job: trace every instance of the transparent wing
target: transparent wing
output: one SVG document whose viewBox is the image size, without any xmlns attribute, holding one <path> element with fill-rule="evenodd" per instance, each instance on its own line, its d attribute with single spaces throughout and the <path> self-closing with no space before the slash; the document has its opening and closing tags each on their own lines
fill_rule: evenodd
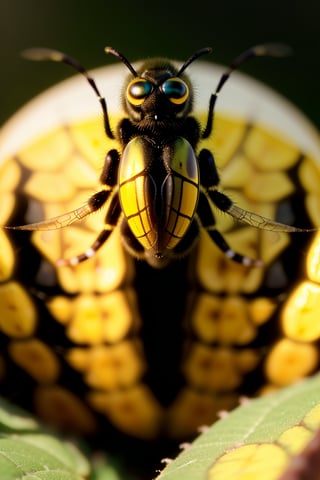
<svg viewBox="0 0 320 480">
<path fill-rule="evenodd" d="M 35 223 L 19 226 L 5 226 L 6 229 L 23 230 L 52 230 L 59 229 L 72 224 L 83 219 L 93 211 L 91 206 L 88 203 L 74 210 L 52 218 L 47 220 L 42 221 Z"/>
<path fill-rule="evenodd" d="M 292 226 L 278 222 L 272 220 L 255 213 L 245 210 L 237 206 L 233 205 L 227 210 L 228 215 L 229 214 L 238 221 L 260 229 L 268 230 L 278 232 L 311 232 L 317 229 L 305 229 Z"/>
</svg>

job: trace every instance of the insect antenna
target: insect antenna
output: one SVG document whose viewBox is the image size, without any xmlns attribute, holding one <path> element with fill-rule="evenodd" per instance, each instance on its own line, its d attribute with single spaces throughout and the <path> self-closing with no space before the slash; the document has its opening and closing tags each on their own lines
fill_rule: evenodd
<svg viewBox="0 0 320 480">
<path fill-rule="evenodd" d="M 213 122 L 213 114 L 217 98 L 219 93 L 233 71 L 237 69 L 244 63 L 250 59 L 256 57 L 263 56 L 280 57 L 284 57 L 289 55 L 293 52 L 289 46 L 282 44 L 271 43 L 269 44 L 265 44 L 259 45 L 252 47 L 241 54 L 231 63 L 229 67 L 222 75 L 216 88 L 215 92 L 211 95 L 210 100 L 208 112 L 207 123 L 205 128 L 202 134 L 202 138 L 207 138 L 211 134 Z"/>
<path fill-rule="evenodd" d="M 62 52 L 56 50 L 44 48 L 33 48 L 22 51 L 22 57 L 35 61 L 52 61 L 64 63 L 70 66 L 75 70 L 84 76 L 95 93 L 99 100 L 102 109 L 104 121 L 104 125 L 105 131 L 107 135 L 110 139 L 115 139 L 114 135 L 111 129 L 107 110 L 107 106 L 105 98 L 101 95 L 99 90 L 96 84 L 94 79 L 90 76 L 86 69 L 75 59 L 67 55 Z"/>
<path fill-rule="evenodd" d="M 124 55 L 112 47 L 108 46 L 109 47 L 105 47 L 105 51 L 107 54 L 111 54 L 113 55 L 122 61 L 124 64 L 130 71 L 134 77 L 138 77 L 138 75 L 137 73 L 130 62 L 129 61 Z"/>
<path fill-rule="evenodd" d="M 196 52 L 186 60 L 180 69 L 177 74 L 177 77 L 179 77 L 188 66 L 201 56 L 212 52 L 212 48 L 208 47 L 204 47 Z"/>
</svg>

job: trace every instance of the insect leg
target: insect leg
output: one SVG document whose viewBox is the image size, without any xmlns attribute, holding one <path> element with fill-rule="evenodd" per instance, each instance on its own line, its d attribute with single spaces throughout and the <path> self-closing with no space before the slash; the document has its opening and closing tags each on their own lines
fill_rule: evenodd
<svg viewBox="0 0 320 480">
<path fill-rule="evenodd" d="M 258 259 L 253 259 L 249 257 L 243 255 L 233 250 L 224 238 L 222 234 L 218 231 L 215 225 L 215 219 L 208 198 L 204 192 L 200 192 L 198 208 L 198 214 L 202 225 L 206 230 L 213 241 L 217 246 L 224 254 L 225 256 L 238 263 L 240 263 L 246 266 L 262 266 L 263 262 Z"/>
<path fill-rule="evenodd" d="M 284 232 L 310 232 L 315 230 L 313 229 L 306 229 L 292 226 L 278 222 L 250 211 L 245 210 L 234 204 L 232 200 L 225 194 L 217 190 L 220 180 L 213 155 L 209 150 L 203 149 L 199 154 L 198 158 L 200 171 L 200 183 L 205 189 L 210 199 L 218 209 L 228 214 L 238 221 L 249 225 L 253 227 L 271 231 Z"/>
<path fill-rule="evenodd" d="M 100 178 L 101 183 L 108 187 L 92 195 L 84 205 L 74 210 L 52 218 L 38 222 L 19 226 L 6 226 L 3 228 L 14 230 L 27 230 L 31 231 L 40 230 L 53 230 L 65 227 L 83 219 L 90 214 L 100 209 L 107 201 L 117 181 L 118 168 L 119 162 L 119 153 L 115 150 L 110 150 L 107 154 L 102 172 Z"/>
<path fill-rule="evenodd" d="M 91 246 L 84 252 L 76 256 L 72 257 L 68 259 L 60 259 L 55 263 L 59 266 L 74 266 L 88 259 L 93 257 L 96 253 L 108 239 L 113 230 L 117 224 L 121 213 L 121 207 L 119 201 L 118 195 L 116 193 L 111 200 L 106 216 L 104 229 L 101 231 Z"/>
<path fill-rule="evenodd" d="M 106 215 L 105 226 L 89 249 L 85 252 L 69 259 L 60 259 L 57 261 L 57 265 L 64 266 L 73 266 L 94 256 L 96 252 L 108 239 L 118 221 L 121 211 L 118 195 L 115 192 L 110 204 Z M 103 190 L 94 195 L 91 199 L 95 196 L 100 195 L 102 191 L 107 193 L 105 202 L 109 196 L 117 182 L 119 159 L 119 153 L 114 148 L 107 153 L 100 179 L 101 183 L 110 188 L 110 190 Z M 102 206 L 97 204 L 95 210 L 96 210 Z"/>
<path fill-rule="evenodd" d="M 211 238 L 221 251 L 229 258 L 239 263 L 249 266 L 261 266 L 262 262 L 240 254 L 234 251 L 228 244 L 221 233 L 216 229 L 214 216 L 207 195 L 202 191 L 199 198 L 198 210 L 197 211 L 201 222 Z M 217 192 L 216 187 L 219 185 L 220 179 L 212 153 L 208 149 L 203 149 L 199 154 L 198 158 L 200 173 L 200 183 L 205 189 L 211 199 L 211 192 Z M 221 210 L 226 211 L 217 205 L 213 200 L 216 206 Z"/>
</svg>

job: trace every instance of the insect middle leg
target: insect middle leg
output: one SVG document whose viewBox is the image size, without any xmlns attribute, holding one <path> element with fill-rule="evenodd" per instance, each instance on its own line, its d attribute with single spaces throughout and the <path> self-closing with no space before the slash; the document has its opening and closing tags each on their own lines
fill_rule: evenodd
<svg viewBox="0 0 320 480">
<path fill-rule="evenodd" d="M 90 247 L 84 252 L 76 256 L 72 257 L 68 259 L 60 259 L 55 263 L 59 266 L 74 266 L 88 259 L 93 257 L 96 253 L 108 239 L 118 222 L 121 211 L 120 201 L 116 192 L 111 200 L 106 216 L 105 224 L 103 229 L 96 238 Z"/>
<path fill-rule="evenodd" d="M 56 263 L 60 266 L 74 266 L 81 262 L 93 257 L 95 254 L 108 239 L 114 228 L 117 224 L 121 213 L 121 208 L 117 191 L 112 192 L 116 188 L 119 160 L 119 154 L 116 150 L 112 150 L 107 153 L 100 179 L 101 183 L 110 188 L 110 190 L 102 190 L 94 195 L 89 199 L 88 204 L 91 205 L 91 212 L 98 210 L 106 201 L 109 195 L 113 193 L 106 215 L 104 227 L 90 247 L 84 252 L 68 259 L 59 259 Z M 101 203 L 93 201 L 96 198 L 100 198 L 103 194 L 104 191 L 106 194 L 104 199 Z"/>
<path fill-rule="evenodd" d="M 259 259 L 253 259 L 247 256 L 241 254 L 233 250 L 227 242 L 223 236 L 216 227 L 216 223 L 209 200 L 204 192 L 200 193 L 198 208 L 198 215 L 202 225 L 206 230 L 212 240 L 216 245 L 224 254 L 225 256 L 238 263 L 240 263 L 246 266 L 253 267 L 262 266 L 263 262 Z"/>
</svg>

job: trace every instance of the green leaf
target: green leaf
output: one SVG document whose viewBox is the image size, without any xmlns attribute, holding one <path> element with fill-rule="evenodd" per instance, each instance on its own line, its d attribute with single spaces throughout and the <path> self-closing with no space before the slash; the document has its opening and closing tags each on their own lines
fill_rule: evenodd
<svg viewBox="0 0 320 480">
<path fill-rule="evenodd" d="M 286 388 L 272 395 L 246 402 L 222 419 L 217 422 L 207 431 L 201 435 L 172 462 L 163 471 L 156 480 L 226 480 L 257 479 L 277 480 L 289 464 L 293 455 L 299 454 L 313 436 L 320 423 L 320 376 L 316 376 L 294 386 Z"/>
<path fill-rule="evenodd" d="M 18 432 L 25 431 L 33 431 L 40 430 L 41 427 L 39 422 L 33 417 L 28 413 L 18 407 L 13 405 L 6 400 L 0 397 L 0 432 L 9 431 L 14 431 Z"/>
<path fill-rule="evenodd" d="M 42 428 L 40 424 L 29 415 L 24 412 L 20 409 L 12 406 L 5 401 L 0 401 L 0 478 L 6 480 L 82 480 L 89 475 L 89 466 L 87 461 L 83 455 L 70 442 L 62 441 L 58 437 Z"/>
<path fill-rule="evenodd" d="M 104 460 L 104 461 L 98 464 L 99 465 L 94 464 L 93 469 L 93 471 L 90 477 L 90 480 L 131 480 L 127 477 L 125 477 L 121 475 L 116 467 L 110 463 L 105 459 Z"/>
</svg>

